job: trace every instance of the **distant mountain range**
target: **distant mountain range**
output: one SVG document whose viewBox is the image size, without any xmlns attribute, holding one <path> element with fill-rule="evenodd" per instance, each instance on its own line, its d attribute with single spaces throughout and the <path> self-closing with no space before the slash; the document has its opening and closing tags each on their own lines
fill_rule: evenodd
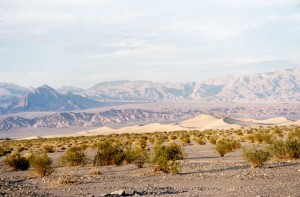
<svg viewBox="0 0 300 197">
<path fill-rule="evenodd" d="M 268 73 L 256 74 L 245 76 L 228 76 L 207 80 L 200 82 L 176 83 L 165 83 L 146 81 L 116 81 L 99 83 L 88 89 L 82 89 L 74 87 L 64 87 L 56 90 L 46 85 L 36 88 L 25 88 L 14 84 L 4 83 L 0 83 L 0 114 L 34 111 L 67 111 L 91 108 L 102 106 L 104 102 L 128 102 L 179 101 L 187 101 L 192 100 L 214 102 L 300 102 L 300 68 L 284 70 Z"/>
</svg>

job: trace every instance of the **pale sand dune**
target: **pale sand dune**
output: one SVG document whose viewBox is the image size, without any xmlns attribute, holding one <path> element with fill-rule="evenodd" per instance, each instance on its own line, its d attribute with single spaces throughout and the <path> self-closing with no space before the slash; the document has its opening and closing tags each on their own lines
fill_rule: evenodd
<svg viewBox="0 0 300 197">
<path fill-rule="evenodd" d="M 265 127 L 270 126 L 279 126 L 300 125 L 300 120 L 296 121 L 295 122 L 282 117 L 277 117 L 269 119 L 262 120 L 258 120 L 246 118 L 238 119 L 240 118 L 228 118 L 230 117 L 221 118 L 209 115 L 202 114 L 194 118 L 183 121 L 173 124 L 164 124 L 156 123 L 140 126 L 138 125 L 114 129 L 107 127 L 102 127 L 95 129 L 80 132 L 69 134 L 42 136 L 45 138 L 60 137 L 83 136 L 107 135 L 115 133 L 121 134 L 122 133 L 145 133 L 162 132 L 167 131 L 165 132 L 184 130 L 198 130 L 202 131 L 208 129 L 239 129 L 243 127 L 246 128 L 256 128 L 261 126 Z M 38 136 L 26 139 L 41 138 Z"/>
<path fill-rule="evenodd" d="M 202 114 L 194 118 L 177 123 L 176 125 L 178 125 L 184 128 L 195 129 L 199 129 L 208 128 L 209 126 L 216 127 L 222 127 L 222 126 L 226 127 L 227 125 L 227 123 L 223 122 L 223 120 L 214 116 Z"/>
<path fill-rule="evenodd" d="M 282 126 L 287 126 L 295 124 L 295 122 L 287 119 L 283 117 L 274 117 L 276 118 L 272 118 L 258 121 L 256 122 L 269 124 L 273 125 Z"/>
</svg>

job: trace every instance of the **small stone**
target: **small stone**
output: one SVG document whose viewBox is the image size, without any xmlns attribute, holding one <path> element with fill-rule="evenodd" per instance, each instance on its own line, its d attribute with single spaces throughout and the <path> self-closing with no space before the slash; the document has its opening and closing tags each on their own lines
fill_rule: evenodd
<svg viewBox="0 0 300 197">
<path fill-rule="evenodd" d="M 123 190 L 118 190 L 110 193 L 112 194 L 110 195 L 117 195 L 121 196 L 125 194 L 125 191 Z"/>
<path fill-rule="evenodd" d="M 111 195 L 112 194 L 106 193 L 105 194 L 101 194 L 97 197 L 107 197 Z"/>
</svg>

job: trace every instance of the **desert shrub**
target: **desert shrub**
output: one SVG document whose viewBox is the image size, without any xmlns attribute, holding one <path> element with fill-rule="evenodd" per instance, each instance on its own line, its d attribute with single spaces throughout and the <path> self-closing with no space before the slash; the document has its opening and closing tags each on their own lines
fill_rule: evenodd
<svg viewBox="0 0 300 197">
<path fill-rule="evenodd" d="M 286 142 L 286 146 L 288 154 L 290 158 L 299 159 L 300 157 L 300 140 L 287 140 Z"/>
<path fill-rule="evenodd" d="M 127 145 L 125 151 L 125 158 L 124 160 L 129 164 L 133 163 L 135 159 L 135 154 L 134 149 L 132 145 Z"/>
<path fill-rule="evenodd" d="M 133 151 L 134 159 L 133 163 L 139 168 L 142 168 L 146 162 L 147 162 L 149 158 L 149 154 L 147 150 L 145 149 L 139 148 L 141 147 L 136 147 Z"/>
<path fill-rule="evenodd" d="M 275 135 L 276 135 L 281 138 L 284 136 L 283 131 L 278 127 L 276 127 L 272 130 L 272 134 Z"/>
<path fill-rule="evenodd" d="M 183 146 L 184 144 L 184 146 L 191 143 L 190 137 L 189 136 L 185 136 L 181 138 L 180 139 L 180 140 Z"/>
<path fill-rule="evenodd" d="M 81 150 L 85 151 L 88 147 L 88 145 L 86 144 L 82 144 L 79 146 Z"/>
<path fill-rule="evenodd" d="M 94 165 L 96 166 L 115 165 L 121 165 L 125 159 L 126 157 L 125 152 L 122 147 L 117 146 L 112 143 L 108 141 L 106 141 L 99 143 L 97 146 L 97 150 L 98 150 L 94 158 Z"/>
<path fill-rule="evenodd" d="M 11 167 L 15 170 L 27 170 L 30 166 L 29 162 L 26 158 L 21 156 L 20 153 L 16 152 L 12 152 L 12 153 L 8 155 L 4 161 L 7 165 Z"/>
<path fill-rule="evenodd" d="M 3 156 L 7 155 L 7 154 L 11 153 L 11 150 L 9 149 L 5 149 L 4 147 L 0 147 L 0 157 Z"/>
<path fill-rule="evenodd" d="M 285 141 L 277 141 L 271 144 L 268 148 L 268 149 L 272 156 L 278 159 L 298 159 L 300 156 L 300 141 L 296 140 L 297 139 L 291 140 L 293 139 L 289 139 L 284 142 Z"/>
<path fill-rule="evenodd" d="M 195 140 L 197 144 L 201 145 L 205 145 L 206 143 L 206 141 L 202 138 L 198 137 L 200 138 L 196 138 Z"/>
<path fill-rule="evenodd" d="M 179 174 L 182 170 L 182 166 L 180 162 L 171 160 L 171 161 L 168 162 L 169 173 L 170 172 L 172 174 Z"/>
<path fill-rule="evenodd" d="M 236 133 L 236 134 L 240 136 L 243 136 L 243 134 L 242 130 L 238 130 L 234 132 Z"/>
<path fill-rule="evenodd" d="M 263 164 L 269 160 L 270 160 L 270 153 L 268 151 L 261 149 L 255 148 L 257 147 L 253 147 L 251 148 L 244 148 L 243 151 L 243 155 L 244 159 L 250 163 L 252 167 L 259 167 L 263 166 Z"/>
<path fill-rule="evenodd" d="M 55 152 L 54 147 L 55 146 L 49 145 L 44 145 L 42 148 L 42 150 L 46 153 L 51 153 Z"/>
<path fill-rule="evenodd" d="M 297 127 L 292 130 L 288 132 L 288 139 L 293 140 L 300 140 L 300 127 Z"/>
<path fill-rule="evenodd" d="M 86 154 L 80 149 L 82 148 L 76 147 L 70 147 L 60 158 L 60 163 L 64 166 L 82 166 L 86 164 Z"/>
<path fill-rule="evenodd" d="M 209 138 L 209 142 L 214 145 L 216 144 L 218 137 L 215 135 L 211 135 Z"/>
<path fill-rule="evenodd" d="M 271 156 L 276 158 L 279 159 L 287 159 L 288 155 L 288 152 L 284 141 L 277 141 L 273 142 L 268 148 L 269 153 L 270 151 Z"/>
<path fill-rule="evenodd" d="M 50 175 L 53 171 L 52 159 L 45 153 L 33 153 L 30 157 L 29 161 L 30 165 L 34 168 L 34 172 L 42 177 Z"/>
<path fill-rule="evenodd" d="M 14 149 L 19 153 L 21 153 L 24 149 L 25 151 L 25 147 L 21 146 L 18 146 Z"/>
<path fill-rule="evenodd" d="M 246 136 L 246 138 L 248 141 L 248 142 L 252 143 L 256 142 L 255 141 L 254 135 L 250 134 Z"/>
<path fill-rule="evenodd" d="M 264 143 L 267 144 L 271 144 L 273 142 L 273 138 L 269 133 L 265 132 L 257 132 L 253 135 L 254 141 L 255 141 L 260 144 Z"/>
<path fill-rule="evenodd" d="M 177 136 L 175 135 L 170 135 L 169 139 L 172 140 L 176 140 L 177 138 Z"/>
<path fill-rule="evenodd" d="M 181 146 L 177 145 L 176 143 L 172 143 L 168 145 L 162 145 L 162 143 L 159 143 L 155 145 L 153 154 L 152 158 L 152 162 L 157 165 L 155 166 L 160 170 L 167 173 L 171 172 L 171 168 L 173 172 L 178 171 L 179 173 L 180 169 L 180 164 L 174 161 L 179 160 L 177 159 L 182 159 L 184 154 Z M 174 162 L 175 162 L 176 163 L 175 165 Z"/>
<path fill-rule="evenodd" d="M 216 146 L 215 148 L 218 153 L 219 153 L 221 157 L 224 157 L 226 153 L 232 152 L 237 149 L 241 147 L 241 145 L 238 141 L 231 139 L 222 139 L 217 141 Z"/>
</svg>

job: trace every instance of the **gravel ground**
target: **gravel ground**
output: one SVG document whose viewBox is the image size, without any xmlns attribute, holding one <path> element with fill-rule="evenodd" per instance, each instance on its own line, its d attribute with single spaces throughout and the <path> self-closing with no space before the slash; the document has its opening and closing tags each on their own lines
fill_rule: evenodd
<svg viewBox="0 0 300 197">
<path fill-rule="evenodd" d="M 233 196 L 296 196 L 300 196 L 300 160 L 284 161 L 271 161 L 261 168 L 250 168 L 249 164 L 244 161 L 241 156 L 241 151 L 227 154 L 222 158 L 215 153 L 211 144 L 205 145 L 191 145 L 185 146 L 185 150 L 189 155 L 187 158 L 181 161 L 183 168 L 181 174 L 174 175 L 154 172 L 153 167 L 149 165 L 140 169 L 133 165 L 113 166 L 100 167 L 101 175 L 89 175 L 89 171 L 95 168 L 91 166 L 66 168 L 57 167 L 54 172 L 49 177 L 41 178 L 35 176 L 31 169 L 27 171 L 11 171 L 8 167 L 3 164 L 4 157 L 0 158 L 0 196 L 103 196 L 106 194 L 112 196 L 113 192 L 129 196 Z M 67 180 L 74 180 L 75 183 L 64 185 L 58 184 L 58 180 L 65 176 Z M 62 152 L 49 154 L 55 161 Z"/>
</svg>

